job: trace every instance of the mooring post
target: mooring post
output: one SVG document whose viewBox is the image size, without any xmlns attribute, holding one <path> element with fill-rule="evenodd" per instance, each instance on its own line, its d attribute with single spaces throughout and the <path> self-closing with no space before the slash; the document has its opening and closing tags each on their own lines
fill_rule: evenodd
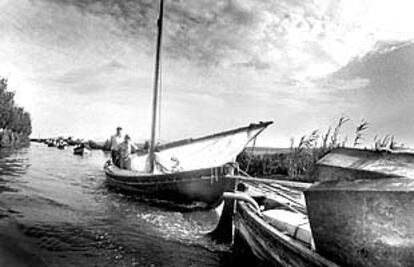
<svg viewBox="0 0 414 267">
<path fill-rule="evenodd" d="M 224 206 L 218 223 L 215 229 L 211 232 L 209 234 L 212 238 L 218 242 L 223 243 L 228 243 L 233 244 L 234 238 L 234 218 L 236 206 L 236 200 L 232 198 L 224 198 Z M 225 178 L 226 188 L 226 192 L 235 192 L 238 181 L 237 179 Z"/>
<path fill-rule="evenodd" d="M 235 207 L 236 200 L 232 199 L 224 199 L 224 205 L 222 213 L 218 224 L 216 228 L 211 232 L 209 234 L 213 239 L 221 243 L 228 243 L 232 244 L 234 240 L 234 221 L 233 223 L 236 205 Z"/>
</svg>

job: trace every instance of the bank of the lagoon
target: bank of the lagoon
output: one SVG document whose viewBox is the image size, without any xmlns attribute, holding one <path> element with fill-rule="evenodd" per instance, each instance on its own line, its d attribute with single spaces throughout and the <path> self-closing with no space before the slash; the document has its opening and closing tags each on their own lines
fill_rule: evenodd
<svg viewBox="0 0 414 267">
<path fill-rule="evenodd" d="M 14 92 L 8 89 L 8 81 L 0 76 L 0 148 L 9 147 L 25 146 L 29 144 L 29 137 L 32 130 L 30 114 L 21 107 L 16 104 L 14 98 Z"/>
<path fill-rule="evenodd" d="M 60 150 L 37 143 L 31 143 L 30 147 L 18 149 L 0 149 L 0 260 L 1 267 L 8 262 L 13 266 L 97 266 L 235 266 L 255 259 L 234 254 L 229 246 L 217 244 L 204 234 L 214 228 L 219 218 L 218 210 L 202 211 L 188 211 L 170 210 L 138 201 L 130 197 L 108 190 L 104 182 L 105 176 L 102 169 L 103 163 L 109 155 L 101 150 L 94 150 L 89 157 L 75 157 L 71 150 Z"/>
</svg>

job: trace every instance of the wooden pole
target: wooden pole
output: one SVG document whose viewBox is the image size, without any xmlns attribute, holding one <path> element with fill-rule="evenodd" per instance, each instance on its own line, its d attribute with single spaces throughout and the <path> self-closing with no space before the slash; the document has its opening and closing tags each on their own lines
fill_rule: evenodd
<svg viewBox="0 0 414 267">
<path fill-rule="evenodd" d="M 154 158 L 155 147 L 156 131 L 157 127 L 158 109 L 159 80 L 160 68 L 160 60 L 162 36 L 163 16 L 163 0 L 160 0 L 160 8 L 158 22 L 157 21 L 158 27 L 158 32 L 156 48 L 155 72 L 154 79 L 153 97 L 152 114 L 152 125 L 150 145 L 149 152 L 149 172 L 153 172 L 154 168 L 154 162 L 155 156 Z"/>
<path fill-rule="evenodd" d="M 282 180 L 265 178 L 250 177 L 235 175 L 226 175 L 225 178 L 229 179 L 233 179 L 241 181 L 249 182 L 253 182 L 267 184 L 278 184 L 282 186 L 285 186 L 297 188 L 304 190 L 308 189 L 309 187 L 313 185 L 313 183 L 305 182 L 299 182 L 286 180 Z"/>
<path fill-rule="evenodd" d="M 207 234 L 211 237 L 211 238 L 220 243 L 233 244 L 234 238 L 234 217 L 236 209 L 236 198 L 224 198 L 224 206 L 218 223 L 214 230 Z M 237 181 L 228 179 L 224 181 L 226 184 L 225 188 L 225 192 L 235 192 L 237 185 Z"/>
</svg>

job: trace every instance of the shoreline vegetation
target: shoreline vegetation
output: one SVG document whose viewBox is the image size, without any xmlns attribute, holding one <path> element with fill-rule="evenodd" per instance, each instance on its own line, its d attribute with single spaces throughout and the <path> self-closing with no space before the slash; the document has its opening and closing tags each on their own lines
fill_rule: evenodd
<svg viewBox="0 0 414 267">
<path fill-rule="evenodd" d="M 32 131 L 31 121 L 30 114 L 21 107 L 17 106 L 14 100 L 15 93 L 8 90 L 8 83 L 7 79 L 0 77 L 0 148 L 5 147 L 20 146 L 24 146 L 29 144 L 29 137 Z"/>
<path fill-rule="evenodd" d="M 362 142 L 364 139 L 364 135 L 370 124 L 370 123 L 363 119 L 355 128 L 354 137 L 352 140 L 347 136 L 341 136 L 342 127 L 350 121 L 349 117 L 341 116 L 334 128 L 330 126 L 326 132 L 322 132 L 319 130 L 314 130 L 311 134 L 302 136 L 296 146 L 295 140 L 291 137 L 291 146 L 282 153 L 274 153 L 261 155 L 245 151 L 241 153 L 237 159 L 240 169 L 252 176 L 267 178 L 283 179 L 301 182 L 315 182 L 317 178 L 314 175 L 317 161 L 336 148 L 341 148 L 345 147 L 349 148 L 370 149 L 376 151 L 385 151 L 406 150 L 407 148 L 397 143 L 393 135 L 389 134 L 382 138 L 375 136 L 372 148 L 362 147 Z M 254 151 L 254 147 L 249 149 Z"/>
<path fill-rule="evenodd" d="M 341 135 L 342 128 L 351 120 L 342 116 L 334 127 L 329 127 L 325 133 L 315 129 L 308 135 L 303 135 L 295 145 L 295 141 L 292 137 L 290 148 L 247 147 L 236 159 L 240 169 L 253 177 L 257 177 L 304 182 L 315 182 L 316 180 L 314 173 L 317 161 L 334 149 L 342 147 L 360 148 L 364 139 L 364 135 L 370 124 L 363 119 L 355 128 L 353 139 Z M 378 151 L 389 151 L 403 149 L 405 147 L 398 146 L 393 135 L 387 135 L 383 138 L 375 137 L 372 149 Z M 90 140 L 86 142 L 91 149 L 97 149 L 107 151 L 111 150 L 109 140 L 102 142 L 98 142 Z M 70 145 L 77 145 L 84 141 L 80 139 L 58 137 L 54 140 L 64 140 Z M 149 148 L 147 143 L 142 143 L 137 145 L 139 151 L 144 151 Z M 31 139 L 31 141 L 44 142 L 48 139 Z"/>
</svg>

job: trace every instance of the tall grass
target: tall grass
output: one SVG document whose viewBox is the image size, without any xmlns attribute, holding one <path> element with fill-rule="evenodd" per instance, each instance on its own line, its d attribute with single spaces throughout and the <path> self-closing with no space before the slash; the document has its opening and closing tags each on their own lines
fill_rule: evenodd
<svg viewBox="0 0 414 267">
<path fill-rule="evenodd" d="M 288 179 L 300 181 L 314 181 L 313 174 L 316 168 L 317 161 L 334 149 L 340 147 L 362 147 L 362 144 L 366 143 L 365 136 L 370 124 L 367 120 L 363 120 L 355 127 L 353 139 L 342 133 L 344 126 L 351 120 L 343 115 L 339 119 L 334 127 L 330 127 L 324 132 L 317 129 L 312 131 L 309 135 L 303 135 L 296 145 L 294 137 L 290 139 L 290 148 L 288 153 L 262 156 L 255 156 L 243 153 L 238 157 L 239 166 L 251 175 L 258 176 L 286 175 Z M 389 134 L 381 138 L 377 136 L 374 139 L 373 149 L 379 151 L 390 151 L 399 148 L 397 143 L 393 135 Z"/>
<path fill-rule="evenodd" d="M 394 135 L 388 134 L 385 137 L 381 138 L 377 136 L 374 137 L 374 149 L 378 151 L 382 151 L 386 150 L 390 151 L 396 149 L 397 147 L 397 143 L 396 143 Z"/>
<path fill-rule="evenodd" d="M 291 141 L 290 152 L 288 156 L 288 173 L 291 179 L 295 180 L 308 181 L 312 180 L 311 176 L 316 167 L 316 162 L 325 155 L 335 148 L 345 146 L 347 141 L 347 137 L 341 140 L 340 138 L 340 134 L 343 127 L 349 120 L 349 118 L 343 116 L 339 118 L 338 122 L 332 131 L 330 126 L 325 133 L 322 133 L 318 130 L 313 130 L 310 135 L 305 135 L 301 137 L 297 146 L 294 146 L 294 140 L 292 137 Z"/>
<path fill-rule="evenodd" d="M 361 144 L 361 141 L 364 139 L 363 136 L 364 133 L 368 128 L 369 123 L 367 121 L 363 120 L 362 120 L 360 124 L 356 127 L 355 134 L 356 132 L 353 144 L 354 148 L 355 147 Z"/>
</svg>

